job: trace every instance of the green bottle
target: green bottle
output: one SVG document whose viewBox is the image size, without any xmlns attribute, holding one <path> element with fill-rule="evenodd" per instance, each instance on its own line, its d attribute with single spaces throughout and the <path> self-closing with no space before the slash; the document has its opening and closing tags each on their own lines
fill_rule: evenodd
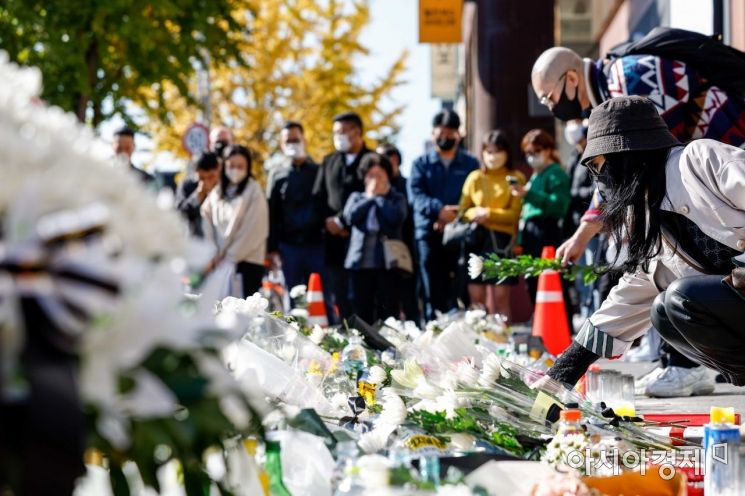
<svg viewBox="0 0 745 496">
<path fill-rule="evenodd" d="M 271 496 L 291 496 L 291 494 L 284 484 L 282 476 L 282 472 L 280 448 L 280 443 L 277 441 L 266 439 L 266 454 L 265 468 L 270 480 L 269 490 Z"/>
</svg>

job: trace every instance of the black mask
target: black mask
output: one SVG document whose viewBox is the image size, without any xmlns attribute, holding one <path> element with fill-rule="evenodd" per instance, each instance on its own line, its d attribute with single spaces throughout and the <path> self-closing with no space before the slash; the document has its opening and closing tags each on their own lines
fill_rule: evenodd
<svg viewBox="0 0 745 496">
<path fill-rule="evenodd" d="M 566 92 L 566 78 L 564 84 L 562 91 L 561 97 L 551 110 L 554 116 L 564 122 L 582 118 L 582 108 L 578 98 L 578 87 L 574 99 L 570 100 Z"/>
<path fill-rule="evenodd" d="M 436 143 L 438 148 L 443 151 L 448 151 L 452 150 L 455 146 L 458 141 L 454 138 L 439 138 Z"/>
<path fill-rule="evenodd" d="M 223 152 L 225 148 L 227 148 L 229 144 L 228 141 L 224 140 L 219 140 L 215 142 L 213 150 L 218 156 L 222 156 L 222 152 Z"/>
</svg>

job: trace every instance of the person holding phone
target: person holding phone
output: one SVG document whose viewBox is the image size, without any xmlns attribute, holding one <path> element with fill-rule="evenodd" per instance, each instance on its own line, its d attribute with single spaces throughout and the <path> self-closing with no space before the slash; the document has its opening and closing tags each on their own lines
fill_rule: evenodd
<svg viewBox="0 0 745 496">
<path fill-rule="evenodd" d="M 521 145 L 528 164 L 535 171 L 525 186 L 518 184 L 511 186 L 512 195 L 523 200 L 522 220 L 523 224 L 520 235 L 523 254 L 540 257 L 545 246 L 558 247 L 563 241 L 562 221 L 566 216 L 571 199 L 570 194 L 570 179 L 561 166 L 555 141 L 552 135 L 541 129 L 533 129 L 524 136 Z M 537 291 L 538 277 L 526 278 L 531 301 L 535 304 Z M 566 284 L 563 284 L 565 302 L 567 306 L 567 315 L 571 329 L 571 311 Z"/>
</svg>

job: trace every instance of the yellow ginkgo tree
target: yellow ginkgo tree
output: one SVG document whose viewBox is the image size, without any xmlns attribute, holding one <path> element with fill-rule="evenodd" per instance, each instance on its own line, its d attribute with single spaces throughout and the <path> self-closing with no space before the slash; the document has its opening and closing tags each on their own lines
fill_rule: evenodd
<svg viewBox="0 0 745 496">
<path fill-rule="evenodd" d="M 256 172 L 260 173 L 261 162 L 277 150 L 279 133 L 287 119 L 302 122 L 306 131 L 307 151 L 317 161 L 332 149 L 331 129 L 333 116 L 348 109 L 359 113 L 365 124 L 366 137 L 370 143 L 395 136 L 398 130 L 396 119 L 403 108 L 390 102 L 391 91 L 403 82 L 401 78 L 407 55 L 405 50 L 375 83 L 367 84 L 361 83 L 356 66 L 370 52 L 358 40 L 370 18 L 369 9 L 366 1 L 334 0 L 317 1 L 309 0 L 246 0 L 244 11 L 232 17 L 246 21 L 246 29 L 233 35 L 238 39 L 244 64 L 223 63 L 210 66 L 210 126 L 225 125 L 232 128 L 238 142 L 250 146 L 257 154 Z M 152 119 L 148 127 L 159 150 L 184 155 L 181 145 L 181 136 L 190 123 L 204 119 L 204 114 L 198 104 L 188 101 L 175 86 L 165 85 L 160 98 L 153 98 L 151 106 L 146 112 L 155 113 L 159 105 L 165 105 L 167 120 Z M 190 90 L 197 94 L 197 84 L 195 80 Z"/>
</svg>

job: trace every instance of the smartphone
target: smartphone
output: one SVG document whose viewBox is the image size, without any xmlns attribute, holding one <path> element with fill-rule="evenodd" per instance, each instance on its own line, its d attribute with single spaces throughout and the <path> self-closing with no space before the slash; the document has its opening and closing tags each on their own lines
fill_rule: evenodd
<svg viewBox="0 0 745 496">
<path fill-rule="evenodd" d="M 510 175 L 509 174 L 506 178 L 509 184 L 511 185 L 515 185 L 519 184 L 519 181 L 517 177 Z"/>
</svg>

